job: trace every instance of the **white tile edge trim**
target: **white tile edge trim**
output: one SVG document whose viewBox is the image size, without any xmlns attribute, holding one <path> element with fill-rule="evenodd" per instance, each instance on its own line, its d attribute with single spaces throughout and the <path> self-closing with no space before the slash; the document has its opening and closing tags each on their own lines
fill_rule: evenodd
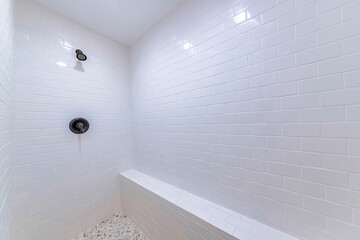
<svg viewBox="0 0 360 240">
<path fill-rule="evenodd" d="M 136 170 L 132 169 L 125 172 L 120 173 L 120 175 L 144 188 L 189 213 L 212 225 L 219 230 L 224 232 L 238 239 L 256 240 L 260 240 L 264 239 L 269 240 L 298 240 L 297 238 L 273 228 L 255 220 L 238 213 L 202 198 L 169 184 L 149 176 Z"/>
</svg>

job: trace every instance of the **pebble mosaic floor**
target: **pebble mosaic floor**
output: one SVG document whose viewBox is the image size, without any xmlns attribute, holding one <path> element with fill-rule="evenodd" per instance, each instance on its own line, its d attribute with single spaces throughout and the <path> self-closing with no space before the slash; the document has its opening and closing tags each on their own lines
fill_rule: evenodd
<svg viewBox="0 0 360 240">
<path fill-rule="evenodd" d="M 70 240 L 149 240 L 142 231 L 131 222 L 131 220 L 124 216 L 118 214 L 114 214 L 112 218 L 103 221 L 99 224 L 85 232 Z"/>
</svg>

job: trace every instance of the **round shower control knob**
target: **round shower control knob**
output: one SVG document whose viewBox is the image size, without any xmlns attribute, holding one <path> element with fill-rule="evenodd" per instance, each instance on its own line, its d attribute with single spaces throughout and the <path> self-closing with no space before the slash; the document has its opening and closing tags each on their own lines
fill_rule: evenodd
<svg viewBox="0 0 360 240">
<path fill-rule="evenodd" d="M 74 119 L 70 122 L 69 127 L 72 132 L 76 134 L 82 134 L 89 130 L 89 123 L 86 119 L 79 117 Z"/>
</svg>

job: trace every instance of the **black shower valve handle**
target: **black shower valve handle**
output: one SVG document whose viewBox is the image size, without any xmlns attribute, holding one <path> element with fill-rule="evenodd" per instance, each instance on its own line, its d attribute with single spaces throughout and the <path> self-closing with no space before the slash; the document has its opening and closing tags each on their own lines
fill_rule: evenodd
<svg viewBox="0 0 360 240">
<path fill-rule="evenodd" d="M 88 131 L 89 127 L 89 123 L 86 119 L 79 117 L 74 119 L 70 122 L 69 127 L 72 132 L 76 134 L 82 134 Z"/>
<path fill-rule="evenodd" d="M 82 122 L 78 122 L 76 125 L 77 128 L 82 132 L 84 132 L 84 124 Z"/>
</svg>

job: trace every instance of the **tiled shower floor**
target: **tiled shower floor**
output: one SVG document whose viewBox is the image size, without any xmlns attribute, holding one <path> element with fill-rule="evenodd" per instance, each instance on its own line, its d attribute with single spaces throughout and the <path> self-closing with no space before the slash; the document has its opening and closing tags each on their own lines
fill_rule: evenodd
<svg viewBox="0 0 360 240">
<path fill-rule="evenodd" d="M 112 218 L 105 220 L 91 229 L 77 236 L 70 240 L 149 240 L 145 235 L 139 228 L 135 226 L 133 222 L 125 216 L 120 215 L 115 213 Z"/>
</svg>

